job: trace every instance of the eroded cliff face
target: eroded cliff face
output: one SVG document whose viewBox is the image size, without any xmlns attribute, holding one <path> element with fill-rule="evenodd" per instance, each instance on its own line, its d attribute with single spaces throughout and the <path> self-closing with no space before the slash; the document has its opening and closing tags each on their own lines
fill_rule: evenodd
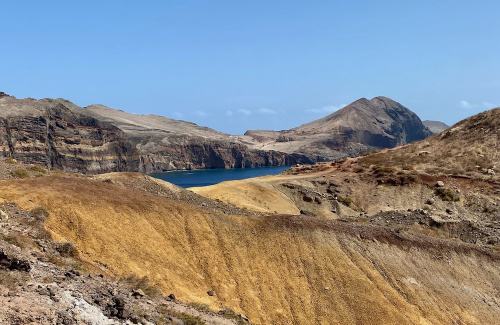
<svg viewBox="0 0 500 325">
<path fill-rule="evenodd" d="M 40 164 L 50 168 L 83 173 L 98 173 L 121 170 L 129 170 L 133 167 L 128 158 L 134 151 L 123 132 L 109 123 L 102 122 L 93 118 L 73 113 L 66 107 L 60 103 L 45 101 L 44 105 L 40 105 L 27 111 L 25 106 L 11 107 L 11 114 L 5 114 L 9 110 L 3 110 L 4 116 L 0 117 L 0 155 L 4 157 L 12 157 L 24 162 Z M 10 104 L 4 101 L 2 106 Z"/>
<path fill-rule="evenodd" d="M 384 97 L 377 97 L 371 100 L 361 99 L 323 118 L 286 131 L 249 131 L 243 136 L 235 136 L 187 122 L 153 115 L 135 115 L 101 105 L 80 107 L 64 99 L 19 99 L 0 92 L 0 156 L 15 158 L 25 162 L 42 164 L 50 168 L 87 173 L 99 173 L 115 171 L 137 171 L 148 173 L 182 169 L 240 168 L 301 164 L 333 160 L 347 156 L 355 156 L 363 152 L 384 148 L 390 148 L 428 137 L 432 133 L 423 125 L 418 116 L 400 104 Z"/>
<path fill-rule="evenodd" d="M 298 154 L 290 154 L 274 151 L 267 151 L 251 150 L 245 145 L 234 143 L 209 141 L 209 142 L 192 140 L 184 145 L 175 145 L 158 148 L 156 152 L 146 153 L 141 154 L 137 170 L 144 173 L 162 172 L 167 170 L 188 169 L 236 168 L 248 168 L 264 166 L 281 166 L 302 163 L 310 163 L 313 161 L 306 156 Z"/>
<path fill-rule="evenodd" d="M 179 134 L 162 130 L 146 125 L 133 125 L 134 131 L 115 125 L 113 121 L 61 99 L 53 100 L 18 99 L 4 94 L 0 98 L 0 157 L 11 157 L 24 162 L 44 165 L 49 168 L 91 174 L 119 171 L 137 171 L 148 173 L 182 169 L 229 168 L 244 168 L 260 166 L 273 166 L 313 162 L 308 157 L 297 154 L 290 154 L 269 150 L 252 150 L 243 144 L 222 139 L 211 131 L 206 138 L 199 135 Z M 204 128 L 199 128 L 198 132 L 203 132 Z"/>
</svg>

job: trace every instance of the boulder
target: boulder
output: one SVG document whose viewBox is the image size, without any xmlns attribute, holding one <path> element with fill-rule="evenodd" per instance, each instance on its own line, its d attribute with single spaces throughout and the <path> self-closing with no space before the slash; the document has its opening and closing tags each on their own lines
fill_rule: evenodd
<svg viewBox="0 0 500 325">
<path fill-rule="evenodd" d="M 134 290 L 132 293 L 132 297 L 133 296 L 137 298 L 139 298 L 145 296 L 145 294 L 142 289 L 136 289 L 138 290 Z"/>
<path fill-rule="evenodd" d="M 14 257 L 12 257 L 8 256 L 3 250 L 1 251 L 0 252 L 0 268 L 25 272 L 30 272 L 31 270 L 31 266 L 29 262 L 29 261 L 24 260 L 20 260 Z"/>
<path fill-rule="evenodd" d="M 9 218 L 7 214 L 2 210 L 0 210 L 0 221 L 3 221 L 4 222 L 8 220 Z"/>
</svg>

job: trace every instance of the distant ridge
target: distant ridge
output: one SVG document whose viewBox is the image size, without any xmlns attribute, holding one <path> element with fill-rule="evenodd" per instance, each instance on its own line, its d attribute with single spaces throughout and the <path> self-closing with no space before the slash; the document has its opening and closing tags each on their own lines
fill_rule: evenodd
<svg viewBox="0 0 500 325">
<path fill-rule="evenodd" d="M 438 121 L 425 120 L 423 123 L 430 131 L 436 134 L 440 133 L 445 130 L 449 128 L 450 126 L 442 122 Z"/>
<path fill-rule="evenodd" d="M 402 105 L 386 97 L 376 97 L 370 100 L 362 98 L 327 116 L 287 131 L 247 131 L 244 136 L 230 135 L 189 122 L 153 115 L 137 115 L 100 105 L 80 107 L 65 99 L 18 99 L 0 92 L 0 156 L 12 157 L 28 163 L 37 163 L 52 168 L 85 173 L 100 173 L 116 171 L 136 171 L 148 173 L 182 169 L 239 168 L 262 166 L 279 166 L 330 160 L 346 156 L 356 156 L 363 152 L 381 148 L 390 148 L 423 139 L 433 133 L 422 124 L 417 115 Z"/>
<path fill-rule="evenodd" d="M 248 131 L 246 135 L 258 140 L 263 138 L 269 141 L 273 138 L 277 140 L 263 147 L 288 152 L 298 152 L 306 155 L 317 156 L 319 160 L 335 159 L 346 155 L 355 156 L 363 152 L 381 148 L 390 148 L 426 138 L 433 133 L 425 126 L 417 115 L 402 105 L 387 97 L 379 96 L 370 100 L 362 98 L 335 112 L 325 117 L 305 124 L 291 130 L 271 133 L 267 131 Z"/>
</svg>

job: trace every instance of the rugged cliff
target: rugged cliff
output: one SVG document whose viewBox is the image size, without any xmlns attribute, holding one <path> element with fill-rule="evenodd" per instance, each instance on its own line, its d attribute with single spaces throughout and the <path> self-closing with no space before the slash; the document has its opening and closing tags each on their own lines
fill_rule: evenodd
<svg viewBox="0 0 500 325">
<path fill-rule="evenodd" d="M 263 166 L 283 165 L 313 162 L 308 157 L 297 154 L 291 154 L 269 150 L 258 150 L 252 149 L 228 135 L 190 123 L 156 116 L 139 116 L 101 106 L 79 107 L 66 100 L 60 99 L 17 99 L 2 93 L 0 97 L 0 156 L 14 158 L 24 162 L 41 164 L 50 168 L 86 173 L 99 173 L 115 171 L 139 171 L 148 173 L 179 169 L 222 168 L 240 168 Z"/>
<path fill-rule="evenodd" d="M 182 143 L 158 146 L 154 152 L 140 154 L 138 169 L 141 172 L 149 173 L 159 171 L 182 169 L 199 169 L 222 168 L 247 168 L 261 166 L 276 166 L 289 165 L 299 163 L 309 163 L 312 161 L 306 157 L 298 154 L 290 154 L 274 151 L 267 151 L 251 150 L 246 146 L 241 144 L 221 141 L 212 141 L 199 138 L 188 138 Z"/>
<path fill-rule="evenodd" d="M 130 170 L 132 166 L 129 158 L 134 151 L 123 132 L 109 123 L 100 121 L 94 118 L 73 113 L 60 102 L 49 100 L 42 100 L 38 101 L 31 99 L 18 100 L 12 97 L 4 96 L 0 99 L 1 114 L 0 119 L 0 154 L 4 157 L 11 157 L 25 162 L 41 164 L 53 169 L 63 169 L 69 171 L 89 173 L 96 173 L 120 170 Z"/>
</svg>

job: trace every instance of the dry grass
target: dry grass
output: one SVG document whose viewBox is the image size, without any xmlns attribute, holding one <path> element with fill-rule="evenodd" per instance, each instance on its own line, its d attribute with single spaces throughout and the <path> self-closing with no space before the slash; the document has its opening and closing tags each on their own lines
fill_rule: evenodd
<svg viewBox="0 0 500 325">
<path fill-rule="evenodd" d="M 203 303 L 195 302 L 190 302 L 192 303 L 188 303 L 188 306 L 197 310 L 205 312 L 209 312 L 212 311 L 208 305 Z"/>
<path fill-rule="evenodd" d="M 131 274 L 120 279 L 121 282 L 132 289 L 135 290 L 141 289 L 145 294 L 152 298 L 157 298 L 162 296 L 162 292 L 157 286 L 151 285 L 149 279 L 146 277 L 139 277 L 135 274 Z"/>
<path fill-rule="evenodd" d="M 22 249 L 31 248 L 35 245 L 32 239 L 25 235 L 18 233 L 12 232 L 9 234 L 0 234 L 0 240 L 2 240 L 8 243 L 16 246 Z"/>
<path fill-rule="evenodd" d="M 15 165 L 19 163 L 18 161 L 12 158 L 6 158 L 4 161 L 9 164 Z"/>
<path fill-rule="evenodd" d="M 11 291 L 16 292 L 27 282 L 29 278 L 28 274 L 24 272 L 13 271 L 1 270 L 0 268 L 0 285 L 2 285 L 9 289 Z"/>
<path fill-rule="evenodd" d="M 227 319 L 229 319 L 236 323 L 238 325 L 246 325 L 249 323 L 241 317 L 241 315 L 230 309 L 224 309 L 220 311 L 219 310 L 218 314 Z"/>
<path fill-rule="evenodd" d="M 200 317 L 184 313 L 181 313 L 173 311 L 171 312 L 172 316 L 173 316 L 182 320 L 185 325 L 204 325 L 206 324 Z"/>
<path fill-rule="evenodd" d="M 69 242 L 65 242 L 63 243 L 59 243 L 56 245 L 56 249 L 62 257 L 67 257 L 71 258 L 76 259 L 80 256 L 78 250 L 74 244 Z"/>
<path fill-rule="evenodd" d="M 360 157 L 357 162 L 365 166 L 373 165 L 389 167 L 403 166 L 403 170 L 412 164 L 413 169 L 431 174 L 464 175 L 480 178 L 497 179 L 498 177 L 488 173 L 488 169 L 496 170 L 496 175 L 500 174 L 500 153 L 498 149 L 500 145 L 500 109 L 493 109 L 459 123 L 440 135 L 429 138 L 397 149 L 387 150 Z"/>
<path fill-rule="evenodd" d="M 499 309 L 483 303 L 461 289 L 470 286 L 481 296 L 488 296 L 499 279 L 500 265 L 496 260 L 479 252 L 469 250 L 463 253 L 442 243 L 411 240 L 400 238 L 401 234 L 384 232 L 364 224 L 357 230 L 341 223 L 329 223 L 313 217 L 266 216 L 244 217 L 226 215 L 175 201 L 84 178 L 46 177 L 21 181 L 6 181 L 0 189 L 0 196 L 17 203 L 26 210 L 42 205 L 51 213 L 45 224 L 58 240 L 67 240 L 77 244 L 86 262 L 106 266 L 109 273 L 124 277 L 132 273 L 140 280 L 147 276 L 148 282 L 157 286 L 166 294 L 173 293 L 182 301 L 198 302 L 217 310 L 221 304 L 249 316 L 250 320 L 261 324 L 281 323 L 353 324 L 366 323 L 385 323 L 402 324 L 417 323 L 448 324 L 459 317 L 472 324 L 491 323 L 500 315 Z M 453 263 L 431 258 L 434 250 L 453 256 Z M 395 291 L 395 279 L 415 278 L 419 286 L 407 286 L 401 281 Z M 218 295 L 210 298 L 206 292 L 211 287 Z M 481 263 L 482 268 L 473 267 Z"/>
<path fill-rule="evenodd" d="M 45 226 L 45 222 L 50 215 L 48 211 L 45 207 L 41 206 L 37 206 L 32 208 L 30 212 L 30 218 L 27 223 L 34 228 L 37 238 L 42 239 L 51 239 L 50 234 L 46 231 Z"/>
<path fill-rule="evenodd" d="M 25 169 L 21 168 L 19 169 L 15 169 L 17 170 L 12 171 L 12 176 L 16 178 L 21 179 L 29 178 L 30 177 L 30 173 Z"/>
</svg>

